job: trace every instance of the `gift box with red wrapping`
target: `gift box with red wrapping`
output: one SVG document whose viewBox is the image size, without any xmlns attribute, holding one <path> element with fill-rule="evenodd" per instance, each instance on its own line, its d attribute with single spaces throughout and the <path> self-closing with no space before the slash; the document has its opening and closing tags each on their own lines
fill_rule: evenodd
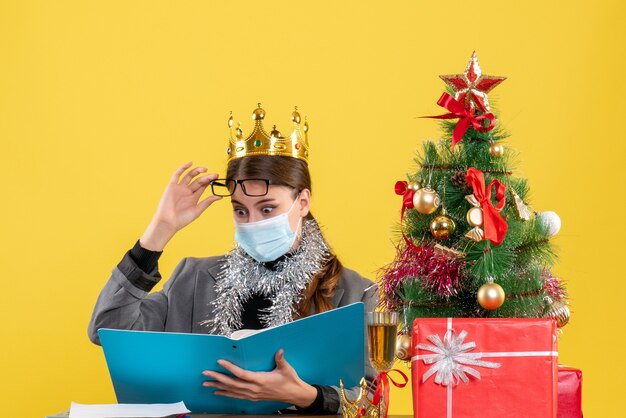
<svg viewBox="0 0 626 418">
<path fill-rule="evenodd" d="M 558 418 L 582 418 L 582 371 L 571 367 L 559 365 L 558 368 Z"/>
<path fill-rule="evenodd" d="M 411 367 L 414 414 L 414 418 L 524 418 L 557 418 L 557 329 L 555 321 L 550 319 L 514 318 L 418 318 L 413 322 Z"/>
</svg>

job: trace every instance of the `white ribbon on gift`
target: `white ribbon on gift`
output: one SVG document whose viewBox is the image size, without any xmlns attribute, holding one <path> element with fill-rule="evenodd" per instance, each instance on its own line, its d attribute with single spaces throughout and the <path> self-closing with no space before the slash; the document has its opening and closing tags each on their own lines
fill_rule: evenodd
<svg viewBox="0 0 626 418">
<path fill-rule="evenodd" d="M 491 358 L 504 357 L 558 357 L 558 351 L 531 351 L 509 352 L 480 352 L 470 353 L 476 346 L 475 342 L 463 343 L 468 333 L 464 330 L 457 336 L 452 327 L 452 318 L 447 318 L 447 331 L 444 336 L 443 340 L 436 334 L 430 335 L 426 338 L 435 345 L 421 344 L 416 345 L 417 348 L 435 353 L 431 354 L 416 355 L 411 358 L 411 362 L 422 360 L 427 365 L 432 365 L 423 375 L 422 383 L 435 374 L 434 382 L 447 387 L 447 418 L 452 418 L 452 387 L 462 381 L 466 383 L 470 381 L 468 375 L 473 376 L 480 380 L 480 372 L 470 366 L 490 368 L 501 368 L 501 363 L 478 360 L 487 357 Z"/>
<path fill-rule="evenodd" d="M 420 355 L 416 356 L 418 360 L 423 360 L 426 365 L 433 365 L 423 374 L 422 381 L 424 382 L 433 375 L 435 375 L 434 382 L 445 386 L 458 384 L 460 380 L 466 383 L 470 380 L 467 375 L 470 375 L 480 379 L 480 371 L 468 366 L 491 368 L 498 368 L 502 365 L 499 363 L 479 360 L 483 355 L 483 353 L 468 353 L 476 347 L 476 342 L 462 343 L 467 335 L 467 331 L 464 330 L 456 337 L 454 329 L 448 329 L 442 341 L 439 335 L 433 334 L 426 338 L 435 345 L 424 344 L 420 343 L 415 347 L 424 350 L 434 352 L 435 354 Z"/>
</svg>

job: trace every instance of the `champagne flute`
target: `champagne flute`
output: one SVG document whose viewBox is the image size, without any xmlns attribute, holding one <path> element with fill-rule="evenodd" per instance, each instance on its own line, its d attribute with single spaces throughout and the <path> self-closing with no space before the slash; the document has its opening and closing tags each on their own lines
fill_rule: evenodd
<svg viewBox="0 0 626 418">
<path fill-rule="evenodd" d="M 395 361 L 396 345 L 396 341 L 398 322 L 398 312 L 391 312 L 380 311 L 378 312 L 368 312 L 366 315 L 368 330 L 368 342 L 369 358 L 373 366 L 378 373 L 386 372 L 391 369 Z M 381 402 L 378 406 L 378 416 L 382 418 L 381 411 L 382 409 L 386 410 L 386 404 L 388 401 L 382 396 Z M 383 380 L 379 379 L 377 384 L 384 385 Z M 384 387 L 379 390 L 384 392 Z M 385 405 L 381 405 L 384 401 Z"/>
</svg>

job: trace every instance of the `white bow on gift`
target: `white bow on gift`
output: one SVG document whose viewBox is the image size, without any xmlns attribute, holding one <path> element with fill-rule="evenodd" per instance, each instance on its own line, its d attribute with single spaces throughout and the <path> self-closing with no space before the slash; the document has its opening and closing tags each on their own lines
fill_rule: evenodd
<svg viewBox="0 0 626 418">
<path fill-rule="evenodd" d="M 420 349 L 432 352 L 436 354 L 427 354 L 416 356 L 419 359 L 423 360 L 425 364 L 432 365 L 424 374 L 422 380 L 424 382 L 431 376 L 435 374 L 434 382 L 446 386 L 455 385 L 462 381 L 467 383 L 470 375 L 480 379 L 480 372 L 470 366 L 490 368 L 498 368 L 502 365 L 499 363 L 479 360 L 484 354 L 479 352 L 470 353 L 476 346 L 475 342 L 462 343 L 468 333 L 464 330 L 456 337 L 454 329 L 449 329 L 444 336 L 443 341 L 438 335 L 434 334 L 426 338 L 435 345 L 424 344 L 420 343 L 416 347 Z"/>
</svg>

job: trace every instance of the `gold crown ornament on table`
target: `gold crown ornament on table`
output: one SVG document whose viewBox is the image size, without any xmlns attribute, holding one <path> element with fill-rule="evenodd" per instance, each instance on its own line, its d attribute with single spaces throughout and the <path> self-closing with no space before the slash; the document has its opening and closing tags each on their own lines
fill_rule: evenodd
<svg viewBox="0 0 626 418">
<path fill-rule="evenodd" d="M 359 387 L 359 394 L 355 400 L 350 400 L 345 393 L 343 380 L 340 380 L 340 389 L 342 414 L 346 418 L 382 418 L 381 411 L 386 410 L 386 400 L 382 398 L 378 404 L 374 404 L 373 401 L 368 398 L 367 393 L 368 393 L 367 382 L 364 377 L 362 378 Z"/>
<path fill-rule="evenodd" d="M 258 107 L 252 112 L 252 118 L 255 122 L 252 131 L 249 135 L 245 136 L 240 123 L 234 128 L 234 121 L 231 113 L 228 122 L 230 132 L 229 145 L 227 152 L 229 161 L 240 157 L 258 155 L 287 156 L 300 159 L 307 163 L 309 154 L 308 134 L 309 126 L 306 119 L 301 129 L 301 117 L 296 106 L 291 115 L 291 119 L 293 123 L 293 130 L 289 136 L 284 137 L 274 124 L 272 130 L 269 134 L 264 129 L 263 124 L 266 114 L 260 103 L 258 103 Z"/>
</svg>

